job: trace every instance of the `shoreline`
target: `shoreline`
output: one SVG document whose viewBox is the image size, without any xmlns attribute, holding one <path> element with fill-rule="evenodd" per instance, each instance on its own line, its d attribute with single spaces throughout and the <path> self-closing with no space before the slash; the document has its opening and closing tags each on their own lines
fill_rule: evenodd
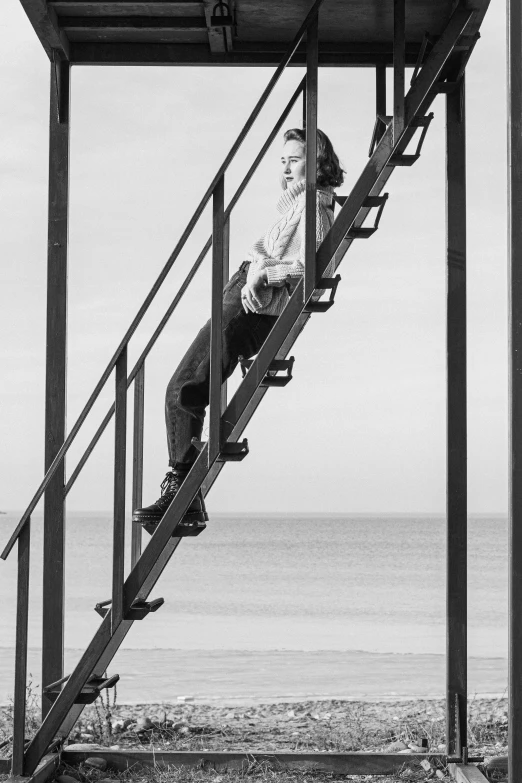
<svg viewBox="0 0 522 783">
<path fill-rule="evenodd" d="M 441 701 L 441 695 L 420 695 L 416 696 L 395 694 L 390 696 L 372 697 L 336 697 L 331 695 L 319 696 L 311 695 L 297 699 L 291 695 L 253 699 L 246 696 L 235 699 L 229 699 L 218 697 L 206 699 L 202 698 L 187 697 L 176 700 L 154 701 L 136 700 L 118 701 L 118 708 L 126 709 L 139 708 L 154 710 L 187 705 L 199 706 L 213 708 L 241 708 L 266 707 L 307 703 L 315 703 L 320 704 L 334 702 L 350 704 L 361 704 L 389 706 L 395 704 L 405 704 L 417 702 L 424 702 L 435 703 Z M 506 699 L 506 692 L 498 693 L 476 693 L 468 695 L 468 703 L 475 701 L 485 702 L 500 701 Z M 12 706 L 10 701 L 0 702 L 0 709 L 8 709 Z"/>
<path fill-rule="evenodd" d="M 269 651 L 201 650 L 147 650 L 121 649 L 110 667 L 109 674 L 120 674 L 120 680 L 117 686 L 119 702 L 131 705 L 150 703 L 175 703 L 189 696 L 198 704 L 255 704 L 340 699 L 347 701 L 388 702 L 396 700 L 444 698 L 446 691 L 446 660 L 444 655 L 398 654 L 329 651 L 303 652 L 273 650 Z M 471 697 L 499 698 L 507 689 L 507 661 L 502 658 L 468 658 L 468 692 Z M 9 703 L 14 684 L 14 651 L 0 656 L 0 704 Z M 32 649 L 28 656 L 28 673 L 34 692 L 40 687 L 40 653 Z M 66 651 L 64 671 L 72 671 L 80 654 Z"/>
</svg>

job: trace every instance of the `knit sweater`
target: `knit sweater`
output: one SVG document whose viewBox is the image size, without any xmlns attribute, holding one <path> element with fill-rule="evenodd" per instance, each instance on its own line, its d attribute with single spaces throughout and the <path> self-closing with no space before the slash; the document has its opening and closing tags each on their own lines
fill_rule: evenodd
<svg viewBox="0 0 522 783">
<path fill-rule="evenodd" d="M 250 282 L 256 272 L 266 268 L 269 287 L 257 289 L 258 297 L 262 304 L 256 313 L 279 316 L 289 300 L 288 283 L 293 288 L 298 279 L 304 275 L 305 252 L 305 205 L 306 181 L 301 181 L 284 190 L 278 201 L 277 208 L 281 216 L 257 242 L 249 250 L 246 260 L 250 262 L 246 281 Z M 318 189 L 316 204 L 316 249 L 320 244 L 333 223 L 333 194 L 331 190 Z M 325 277 L 329 277 L 333 260 L 325 272 Z"/>
</svg>

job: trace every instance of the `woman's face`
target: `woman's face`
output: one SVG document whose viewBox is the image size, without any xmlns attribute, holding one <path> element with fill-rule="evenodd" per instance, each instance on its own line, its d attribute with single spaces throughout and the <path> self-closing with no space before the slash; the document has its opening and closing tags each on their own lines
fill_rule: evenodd
<svg viewBox="0 0 522 783">
<path fill-rule="evenodd" d="M 284 145 L 281 159 L 282 169 L 282 175 L 288 186 L 304 181 L 306 179 L 305 156 L 305 146 L 302 142 L 295 140 L 289 140 Z"/>
</svg>

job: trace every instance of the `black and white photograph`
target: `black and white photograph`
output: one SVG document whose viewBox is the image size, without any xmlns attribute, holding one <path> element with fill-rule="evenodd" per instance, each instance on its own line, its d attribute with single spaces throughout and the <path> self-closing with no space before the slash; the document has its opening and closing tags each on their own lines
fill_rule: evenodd
<svg viewBox="0 0 522 783">
<path fill-rule="evenodd" d="M 3 0 L 0 4 L 0 587 L 0 783 L 451 783 L 522 782 L 522 0 Z"/>
</svg>

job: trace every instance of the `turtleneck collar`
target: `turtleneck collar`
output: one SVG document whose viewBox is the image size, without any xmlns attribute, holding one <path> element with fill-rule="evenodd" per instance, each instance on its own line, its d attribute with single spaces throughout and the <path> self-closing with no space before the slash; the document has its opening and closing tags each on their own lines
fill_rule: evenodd
<svg viewBox="0 0 522 783">
<path fill-rule="evenodd" d="M 289 210 L 306 192 L 306 180 L 291 185 L 284 190 L 277 203 L 277 210 L 283 214 Z M 317 193 L 318 199 L 328 205 L 332 204 L 333 196 L 333 188 L 318 188 Z"/>
</svg>

